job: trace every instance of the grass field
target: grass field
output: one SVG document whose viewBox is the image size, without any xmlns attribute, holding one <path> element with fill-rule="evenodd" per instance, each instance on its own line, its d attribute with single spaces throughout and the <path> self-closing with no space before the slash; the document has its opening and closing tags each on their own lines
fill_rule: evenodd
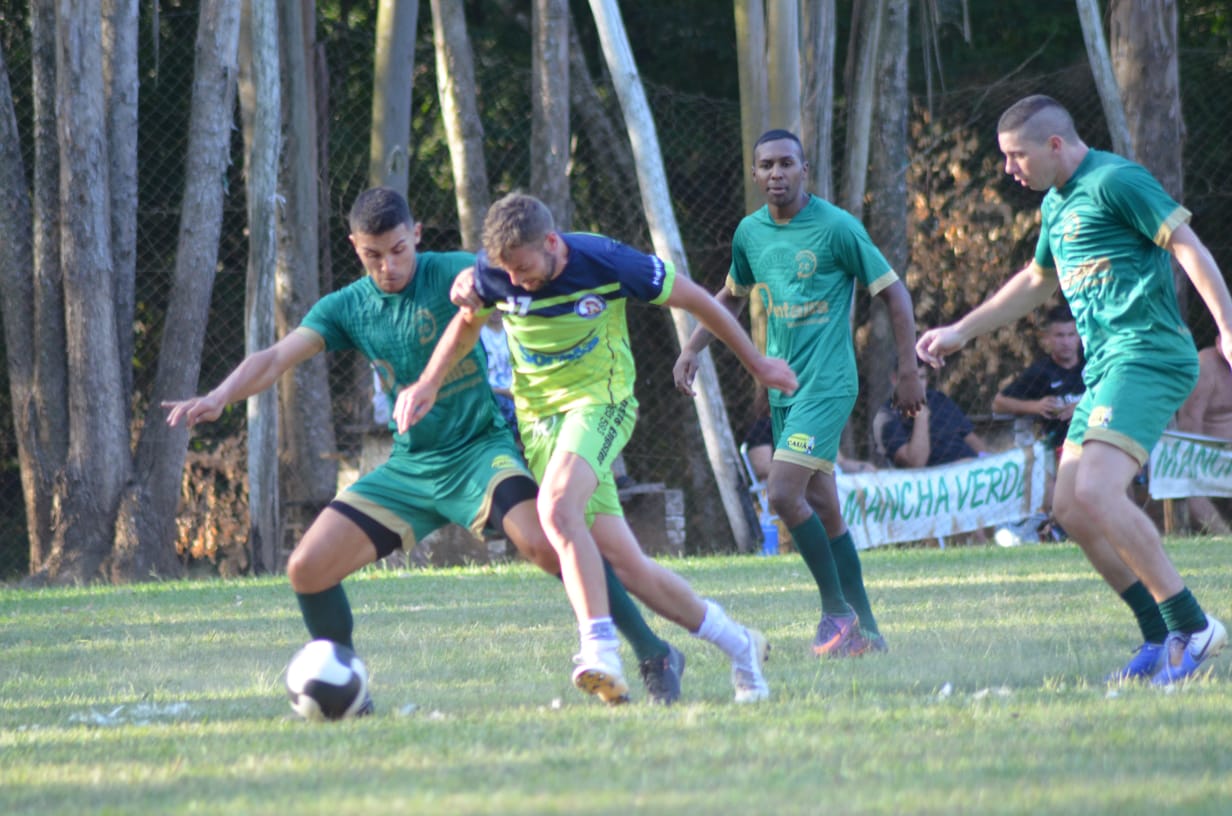
<svg viewBox="0 0 1232 816">
<path fill-rule="evenodd" d="M 524 565 L 422 572 L 371 570 L 347 582 L 357 621 L 356 645 L 373 675 L 376 717 L 317 726 L 292 717 L 280 675 L 290 655 L 307 639 L 285 578 L 0 592 L 0 814 L 386 814 L 567 814 L 1118 813 L 1228 813 L 1232 808 L 1232 654 L 1217 658 L 1210 676 L 1167 691 L 1146 687 L 1109 688 L 1100 679 L 1138 644 L 1127 608 L 1100 583 L 1072 545 L 1044 545 L 1014 549 L 882 550 L 865 553 L 865 575 L 891 651 L 888 655 L 820 662 L 807 649 L 817 615 L 816 594 L 798 557 L 726 557 L 670 561 L 701 593 L 721 601 L 735 618 L 764 629 L 774 647 L 767 673 L 774 695 L 768 704 L 733 706 L 726 660 L 718 651 L 655 618 L 651 623 L 687 653 L 684 702 L 671 708 L 649 707 L 633 677 L 634 704 L 610 710 L 569 685 L 575 630 L 560 584 Z M 1169 551 L 1210 613 L 1232 618 L 1232 539 L 1172 541 Z"/>
</svg>

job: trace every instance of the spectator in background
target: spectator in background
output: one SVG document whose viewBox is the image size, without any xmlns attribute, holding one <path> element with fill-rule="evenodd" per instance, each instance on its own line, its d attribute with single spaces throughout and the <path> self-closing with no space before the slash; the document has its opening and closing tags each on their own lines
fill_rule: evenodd
<svg viewBox="0 0 1232 816">
<path fill-rule="evenodd" d="M 1232 369 L 1219 351 L 1223 339 L 1217 336 L 1214 345 L 1199 351 L 1199 375 L 1197 385 L 1177 413 L 1176 424 L 1178 430 L 1232 441 Z M 1191 521 L 1203 532 L 1215 535 L 1232 535 L 1232 528 L 1211 499 L 1206 497 L 1189 497 L 1188 504 Z"/>
<path fill-rule="evenodd" d="M 1038 540 L 1044 523 L 1048 525 L 1043 535 L 1058 540 L 1065 539 L 1064 531 L 1051 518 L 1052 496 L 1060 450 L 1067 434 L 1074 409 L 1085 390 L 1082 374 L 1084 360 L 1074 318 L 1067 304 L 1061 303 L 1046 311 L 1040 338 L 1045 354 L 999 392 L 992 401 L 992 412 L 1037 418 L 1041 437 L 1054 455 L 1046 467 L 1042 514 L 1028 517 L 1007 541 Z"/>
<path fill-rule="evenodd" d="M 518 433 L 515 408 L 511 389 L 512 383 L 512 368 L 502 314 L 499 310 L 494 310 L 480 330 L 480 338 L 487 360 L 488 381 L 491 387 L 502 416 L 514 431 L 516 437 Z"/>
<path fill-rule="evenodd" d="M 1086 389 L 1082 378 L 1083 362 L 1082 347 L 1069 306 L 1063 303 L 1048 309 L 1042 328 L 1041 341 L 1045 354 L 997 394 L 992 401 L 992 412 L 1037 417 L 1040 421 L 1041 435 L 1047 445 L 1055 451 L 1064 441 L 1075 406 Z"/>
<path fill-rule="evenodd" d="M 986 451 L 985 441 L 975 432 L 973 423 L 949 397 L 928 386 L 929 368 L 917 360 L 915 371 L 908 375 L 918 377 L 926 396 L 925 404 L 913 418 L 905 417 L 889 400 L 882 406 L 874 420 L 874 432 L 879 451 L 892 465 L 902 468 L 913 468 L 940 465 L 975 457 Z M 890 378 L 893 386 L 897 390 L 900 373 L 896 364 Z"/>
</svg>

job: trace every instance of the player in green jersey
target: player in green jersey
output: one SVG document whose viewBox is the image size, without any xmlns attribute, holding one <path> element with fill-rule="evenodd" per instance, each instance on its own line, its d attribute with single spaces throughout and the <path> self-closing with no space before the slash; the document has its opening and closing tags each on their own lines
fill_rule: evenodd
<svg viewBox="0 0 1232 816">
<path fill-rule="evenodd" d="M 729 279 L 715 297 L 735 315 L 752 296 L 766 308 L 766 354 L 785 357 L 801 380 L 796 393 L 770 392 L 775 450 L 767 483 L 769 502 L 788 528 L 817 585 L 823 610 L 812 645 L 818 656 L 840 657 L 887 649 L 868 600 L 856 547 L 843 519 L 834 474 L 840 437 L 859 391 L 848 309 L 856 281 L 886 303 L 894 331 L 897 359 L 904 370 L 915 370 L 915 326 L 910 294 L 856 218 L 805 190 L 808 166 L 797 136 L 778 128 L 764 133 L 754 145 L 753 176 L 768 204 L 742 220 L 735 231 Z M 713 339 L 703 326 L 697 328 L 673 367 L 677 388 L 691 395 L 699 352 Z M 900 378 L 893 401 L 906 416 L 914 416 L 924 401 L 924 390 L 917 377 Z"/>
<path fill-rule="evenodd" d="M 409 551 L 418 539 L 451 521 L 480 534 L 486 526 L 503 531 L 523 555 L 549 573 L 560 576 L 559 562 L 538 521 L 535 506 L 537 488 L 491 395 L 482 354 L 474 350 L 451 368 L 436 411 L 414 428 L 397 431 L 389 460 L 337 495 L 312 523 L 290 557 L 286 570 L 311 636 L 352 646 L 353 617 L 341 582 L 346 576 L 401 547 Z M 385 374 L 387 395 L 416 380 L 457 308 L 448 299 L 456 273 L 475 262 L 472 253 L 416 252 L 421 230 L 402 195 L 388 188 L 374 188 L 359 195 L 350 213 L 350 239 L 368 275 L 315 303 L 298 328 L 265 350 L 248 355 L 222 383 L 204 396 L 166 403 L 170 426 L 216 420 L 226 405 L 265 390 L 286 371 L 323 350 L 357 349 Z M 682 664 L 678 652 L 652 633 L 609 567 L 605 571 L 619 629 L 634 647 L 650 698 L 667 704 L 678 698 Z"/>
<path fill-rule="evenodd" d="M 1177 306 L 1171 261 L 1180 264 L 1221 330 L 1224 361 L 1232 360 L 1232 297 L 1211 254 L 1189 226 L 1190 213 L 1170 198 L 1144 167 L 1113 154 L 1089 148 L 1076 133 L 1070 114 L 1055 100 L 1038 94 L 1018 101 L 1003 114 L 998 125 L 999 146 L 1006 158 L 1004 170 L 1030 189 L 1043 192 L 1041 230 L 1033 260 L 986 301 L 956 323 L 927 331 L 916 346 L 921 357 L 936 366 L 973 338 L 1014 321 L 1040 306 L 1060 287 L 1071 308 L 1086 352 L 1086 391 L 1073 414 L 1056 475 L 1054 506 L 1058 521 L 1080 545 L 1096 570 L 1133 610 L 1145 641 L 1127 664 L 1109 677 L 1116 681 L 1150 678 L 1155 685 L 1167 685 L 1191 675 L 1226 644 L 1225 626 L 1203 611 L 1164 551 L 1158 529 L 1125 492 L 1170 419 L 1192 389 L 1197 377 L 1197 353 Z"/>
<path fill-rule="evenodd" d="M 527 461 L 540 481 L 539 518 L 561 561 L 566 587 L 579 624 L 581 643 L 572 680 L 579 688 L 604 698 L 621 694 L 624 685 L 599 558 L 606 557 L 641 597 L 654 592 L 673 612 L 665 616 L 723 650 L 731 660 L 736 702 L 756 702 L 770 695 L 761 670 L 767 647 L 761 634 L 732 622 L 718 604 L 700 599 L 683 579 L 671 572 L 665 581 L 648 571 L 655 562 L 643 554 L 622 513 L 610 465 L 631 436 L 638 405 L 633 393 L 634 366 L 624 309 L 629 298 L 688 310 L 718 333 L 759 381 L 771 387 L 793 391 L 796 379 L 785 362 L 760 355 L 738 323 L 689 278 L 677 275 L 672 264 L 599 235 L 557 232 L 547 206 L 531 196 L 514 193 L 493 204 L 484 221 L 484 252 L 477 259 L 471 289 L 457 298 L 478 310 L 458 313 L 419 383 L 401 393 L 393 415 L 401 427 L 415 425 L 434 402 L 444 374 L 475 341 L 486 313 L 496 306 L 504 312 L 514 371 L 513 390 Z"/>
</svg>

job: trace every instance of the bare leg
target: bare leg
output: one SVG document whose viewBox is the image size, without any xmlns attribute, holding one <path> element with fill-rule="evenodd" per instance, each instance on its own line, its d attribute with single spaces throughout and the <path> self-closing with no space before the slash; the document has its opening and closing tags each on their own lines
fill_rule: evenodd
<svg viewBox="0 0 1232 816">
<path fill-rule="evenodd" d="M 1077 459 L 1072 456 L 1068 447 L 1059 466 L 1055 496 L 1055 507 L 1060 524 L 1075 538 L 1095 568 L 1114 589 L 1121 592 L 1139 578 L 1158 603 L 1183 590 L 1183 582 L 1163 549 L 1161 538 L 1152 521 L 1127 495 L 1126 489 L 1139 469 L 1137 461 L 1120 449 L 1103 442 L 1087 441 Z"/>
</svg>

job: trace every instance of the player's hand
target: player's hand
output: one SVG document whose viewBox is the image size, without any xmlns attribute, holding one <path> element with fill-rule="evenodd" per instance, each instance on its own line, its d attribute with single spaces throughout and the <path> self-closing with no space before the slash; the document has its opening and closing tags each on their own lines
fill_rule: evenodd
<svg viewBox="0 0 1232 816">
<path fill-rule="evenodd" d="M 481 308 L 483 304 L 475 289 L 474 266 L 464 269 L 456 275 L 450 290 L 450 301 L 464 311 L 469 313 L 474 312 Z"/>
<path fill-rule="evenodd" d="M 921 412 L 926 410 L 924 386 L 919 377 L 915 376 L 899 377 L 894 396 L 894 406 L 905 418 L 916 418 Z"/>
<path fill-rule="evenodd" d="M 1064 406 L 1064 402 L 1060 397 L 1054 396 L 1048 396 L 1040 399 L 1038 413 L 1043 417 L 1047 419 L 1054 419 L 1058 418 L 1061 410 Z"/>
<path fill-rule="evenodd" d="M 779 358 L 763 356 L 758 362 L 754 374 L 757 381 L 768 388 L 778 389 L 785 395 L 790 396 L 798 389 L 798 379 L 786 361 Z"/>
<path fill-rule="evenodd" d="M 928 330 L 920 337 L 916 345 L 916 353 L 919 358 L 934 368 L 941 368 L 944 364 L 944 357 L 960 349 L 967 342 L 961 333 L 952 326 L 944 326 Z"/>
<path fill-rule="evenodd" d="M 393 413 L 393 417 L 396 422 L 398 433 L 404 433 L 410 427 L 418 423 L 431 409 L 435 403 L 439 389 L 435 386 L 421 381 L 417 382 L 401 390 L 397 397 Z"/>
<path fill-rule="evenodd" d="M 696 353 L 687 350 L 680 353 L 673 367 L 673 377 L 676 388 L 683 394 L 687 396 L 697 395 L 692 386 L 698 370 L 698 357 Z"/>
<path fill-rule="evenodd" d="M 185 400 L 170 400 L 161 402 L 161 407 L 169 409 L 166 421 L 169 426 L 174 427 L 184 422 L 190 428 L 198 423 L 214 421 L 219 417 L 225 407 L 225 403 L 209 394 Z"/>
</svg>

